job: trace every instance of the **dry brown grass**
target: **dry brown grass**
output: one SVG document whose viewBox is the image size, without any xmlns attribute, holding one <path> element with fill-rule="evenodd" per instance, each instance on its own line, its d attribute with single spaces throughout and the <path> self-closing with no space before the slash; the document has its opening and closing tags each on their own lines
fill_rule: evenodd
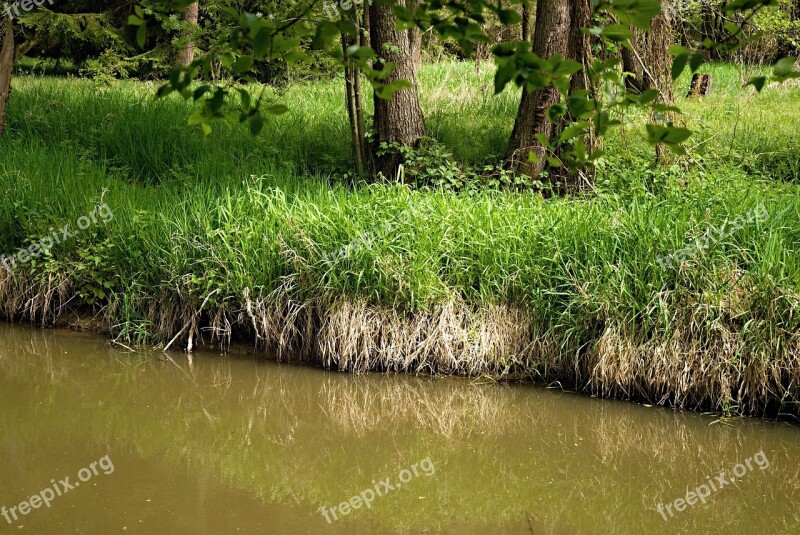
<svg viewBox="0 0 800 535">
<path fill-rule="evenodd" d="M 413 313 L 341 298 L 330 301 L 294 299 L 288 285 L 260 300 L 245 293 L 239 310 L 198 308 L 177 293 L 143 303 L 148 318 L 162 339 L 178 341 L 188 350 L 203 342 L 203 333 L 226 346 L 235 334 L 247 338 L 261 350 L 279 359 L 313 363 L 328 369 L 358 373 L 376 370 L 383 371 L 472 376 L 488 375 L 501 379 L 518 379 L 552 383 L 602 397 L 643 400 L 655 404 L 699 410 L 709 410 L 758 415 L 770 408 L 797 414 L 800 378 L 800 334 L 777 332 L 769 348 L 751 345 L 744 335 L 706 320 L 702 298 L 682 312 L 670 334 L 644 339 L 619 325 L 607 324 L 597 338 L 576 351 L 563 350 L 558 336 L 537 327 L 525 310 L 504 304 L 476 308 L 455 300 Z M 53 274 L 35 277 L 0 270 L 0 312 L 5 317 L 45 325 L 55 323 L 73 297 L 68 274 Z M 113 303 L 103 311 L 109 325 L 116 311 Z M 739 309 L 748 298 L 739 296 L 730 308 Z"/>
</svg>

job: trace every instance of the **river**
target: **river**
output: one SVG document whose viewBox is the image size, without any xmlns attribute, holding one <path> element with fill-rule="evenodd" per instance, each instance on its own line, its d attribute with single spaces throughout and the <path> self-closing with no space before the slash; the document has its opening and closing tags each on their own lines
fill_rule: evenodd
<svg viewBox="0 0 800 535">
<path fill-rule="evenodd" d="M 717 417 L 586 397 L 536 386 L 497 384 L 487 379 L 437 378 L 387 374 L 349 375 L 210 350 L 193 354 L 126 351 L 95 335 L 1 324 L 0 343 L 0 532 L 61 533 L 404 533 L 637 534 L 664 533 L 800 533 L 800 425 L 753 419 L 721 420 Z"/>
</svg>

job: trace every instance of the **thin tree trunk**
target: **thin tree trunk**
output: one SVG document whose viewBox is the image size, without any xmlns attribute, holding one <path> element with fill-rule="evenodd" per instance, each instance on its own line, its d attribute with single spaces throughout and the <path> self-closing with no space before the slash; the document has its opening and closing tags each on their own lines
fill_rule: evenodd
<svg viewBox="0 0 800 535">
<path fill-rule="evenodd" d="M 38 42 L 35 38 L 30 40 L 26 41 L 16 47 L 14 55 L 14 64 L 18 63 L 30 50 L 37 46 Z"/>
<path fill-rule="evenodd" d="M 182 48 L 178 50 L 176 57 L 176 66 L 184 67 L 189 65 L 194 61 L 195 46 L 191 39 L 192 35 L 191 31 L 185 32 L 183 37 L 187 40 Z M 184 22 L 197 26 L 199 18 L 199 0 L 186 7 L 184 14 Z"/>
<path fill-rule="evenodd" d="M 343 51 L 345 59 L 345 75 L 346 99 L 350 128 L 352 148 L 358 176 L 363 176 L 365 168 L 364 163 L 365 158 L 363 118 L 363 107 L 361 102 L 360 79 L 360 74 L 354 62 L 346 57 L 347 51 L 351 45 L 355 43 L 355 39 L 344 32 L 341 37 Z M 360 29 L 358 8 L 354 7 L 352 11 L 352 19 L 356 28 L 356 39 L 360 39 L 359 35 Z M 343 17 L 348 16 L 343 13 Z"/>
<path fill-rule="evenodd" d="M 531 4 L 531 0 L 523 0 L 522 7 L 522 27 L 521 40 L 527 42 L 531 40 L 532 27 Z"/>
<path fill-rule="evenodd" d="M 570 91 L 574 93 L 580 90 L 586 90 L 591 98 L 597 98 L 597 93 L 591 82 L 587 73 L 592 60 L 590 35 L 582 31 L 592 25 L 592 11 L 590 0 L 573 0 L 572 5 L 572 25 L 569 46 L 569 57 L 581 63 L 584 69 L 573 76 Z M 595 167 L 589 166 L 574 173 L 562 168 L 551 181 L 556 183 L 561 192 L 579 191 L 594 183 L 596 175 Z M 591 154 L 598 147 L 598 139 L 593 128 L 582 139 L 587 154 Z M 572 120 L 579 120 L 573 116 Z"/>
<path fill-rule="evenodd" d="M 415 72 L 418 72 L 421 64 L 422 33 L 418 26 L 414 26 L 408 30 L 408 37 L 409 45 L 411 50 L 412 62 Z M 412 10 L 416 9 L 419 4 L 419 0 L 408 0 L 408 8 Z"/>
<path fill-rule="evenodd" d="M 360 70 L 355 77 L 355 86 L 356 112 L 358 129 L 361 134 L 360 147 L 362 154 L 362 160 L 366 170 L 371 169 L 373 166 L 369 152 L 367 150 L 364 105 L 364 100 Z M 361 16 L 361 24 L 359 29 L 358 38 L 360 46 L 365 47 L 369 46 L 368 38 L 369 34 L 369 18 L 370 2 L 364 2 L 363 9 Z"/>
<path fill-rule="evenodd" d="M 376 60 L 376 69 L 381 70 L 386 62 L 394 64 L 394 69 L 383 82 L 388 84 L 400 80 L 409 81 L 414 87 L 397 91 L 390 100 L 381 99 L 376 93 L 374 97 L 375 150 L 383 143 L 416 146 L 420 138 L 426 135 L 423 112 L 418 97 L 413 57 L 406 30 L 398 30 L 395 18 L 390 7 L 376 4 L 370 8 L 370 24 L 372 47 L 381 60 Z M 381 173 L 388 178 L 394 177 L 402 160 L 401 156 L 393 152 L 375 159 L 375 172 Z"/>
<path fill-rule="evenodd" d="M 13 70 L 14 56 L 14 39 L 12 18 L 6 17 L 2 33 L 2 48 L 0 48 L 0 135 L 6 130 L 6 113 L 7 107 L 11 94 L 11 83 Z"/>
<path fill-rule="evenodd" d="M 505 160 L 512 170 L 537 178 L 546 167 L 545 147 L 537 141 L 536 136 L 542 135 L 551 140 L 554 136 L 556 125 L 547 119 L 547 109 L 560 101 L 560 93 L 554 86 L 542 90 L 530 91 L 527 87 L 523 88 L 522 96 L 513 131 L 506 151 Z M 570 49 L 569 45 L 572 26 L 572 14 L 569 0 L 538 0 L 533 45 L 533 52 L 543 58 L 548 58 L 556 54 L 561 54 L 565 57 L 569 56 Z M 528 156 L 535 155 L 533 160 Z"/>
</svg>

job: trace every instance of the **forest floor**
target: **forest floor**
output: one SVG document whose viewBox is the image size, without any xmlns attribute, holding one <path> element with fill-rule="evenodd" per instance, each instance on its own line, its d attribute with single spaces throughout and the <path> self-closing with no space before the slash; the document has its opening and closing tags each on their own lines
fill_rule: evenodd
<svg viewBox="0 0 800 535">
<path fill-rule="evenodd" d="M 800 93 L 799 85 L 766 88 L 760 95 L 742 85 L 748 74 L 733 65 L 712 65 L 712 95 L 678 102 L 685 112 L 678 120 L 697 132 L 688 144 L 690 155 L 653 168 L 654 149 L 643 140 L 643 116 L 606 139 L 595 191 L 576 197 L 545 199 L 537 192 L 499 191 L 484 187 L 461 192 L 411 188 L 397 184 L 353 184 L 342 81 L 306 83 L 284 91 L 290 109 L 253 138 L 242 124 L 219 125 L 209 137 L 186 123 L 190 108 L 179 99 L 154 100 L 154 83 L 122 82 L 107 88 L 76 78 L 16 77 L 9 113 L 10 129 L 0 144 L 0 253 L 16 258 L 17 268 L 0 267 L 0 316 L 47 325 L 61 322 L 69 311 L 91 316 L 120 342 L 182 345 L 247 341 L 271 355 L 349 371 L 381 370 L 474 375 L 545 382 L 587 393 L 693 409 L 757 415 L 778 411 L 800 414 Z M 430 135 L 452 154 L 437 159 L 475 168 L 498 162 L 512 127 L 519 94 L 493 95 L 491 73 L 464 62 L 424 66 L 419 89 Z"/>
</svg>

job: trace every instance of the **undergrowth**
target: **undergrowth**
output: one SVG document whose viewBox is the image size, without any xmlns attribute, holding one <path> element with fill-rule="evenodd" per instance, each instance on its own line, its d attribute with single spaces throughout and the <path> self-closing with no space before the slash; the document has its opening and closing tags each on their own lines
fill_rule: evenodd
<svg viewBox="0 0 800 535">
<path fill-rule="evenodd" d="M 799 369 L 800 213 L 797 140 L 799 88 L 769 88 L 760 96 L 738 88 L 740 77 L 731 66 L 713 66 L 714 92 L 708 99 L 685 101 L 683 121 L 697 131 L 687 158 L 656 167 L 639 128 L 621 129 L 605 142 L 606 156 L 599 162 L 596 190 L 579 197 L 544 199 L 531 178 L 509 176 L 497 163 L 511 128 L 518 94 L 491 95 L 491 74 L 461 63 L 425 67 L 419 80 L 431 138 L 408 155 L 404 183 L 350 184 L 336 170 L 351 168 L 346 117 L 339 82 L 318 83 L 289 94 L 291 110 L 255 139 L 237 125 L 220 126 L 209 138 L 185 124 L 188 109 L 179 100 L 153 100 L 153 85 L 128 81 L 100 91 L 87 80 L 18 78 L 10 111 L 10 132 L 0 143 L 0 250 L 7 254 L 90 211 L 101 198 L 113 209 L 113 222 L 53 248 L 44 258 L 0 279 L 2 315 L 51 324 L 65 308 L 85 309 L 101 317 L 119 340 L 138 343 L 244 338 L 278 353 L 297 353 L 333 368 L 475 373 L 566 382 L 602 395 L 651 399 L 659 403 L 752 413 L 796 400 Z M 762 204 L 770 217 L 726 235 L 674 269 L 663 269 L 657 259 L 686 247 Z M 369 243 L 330 263 L 328 256 L 354 242 Z"/>
</svg>

